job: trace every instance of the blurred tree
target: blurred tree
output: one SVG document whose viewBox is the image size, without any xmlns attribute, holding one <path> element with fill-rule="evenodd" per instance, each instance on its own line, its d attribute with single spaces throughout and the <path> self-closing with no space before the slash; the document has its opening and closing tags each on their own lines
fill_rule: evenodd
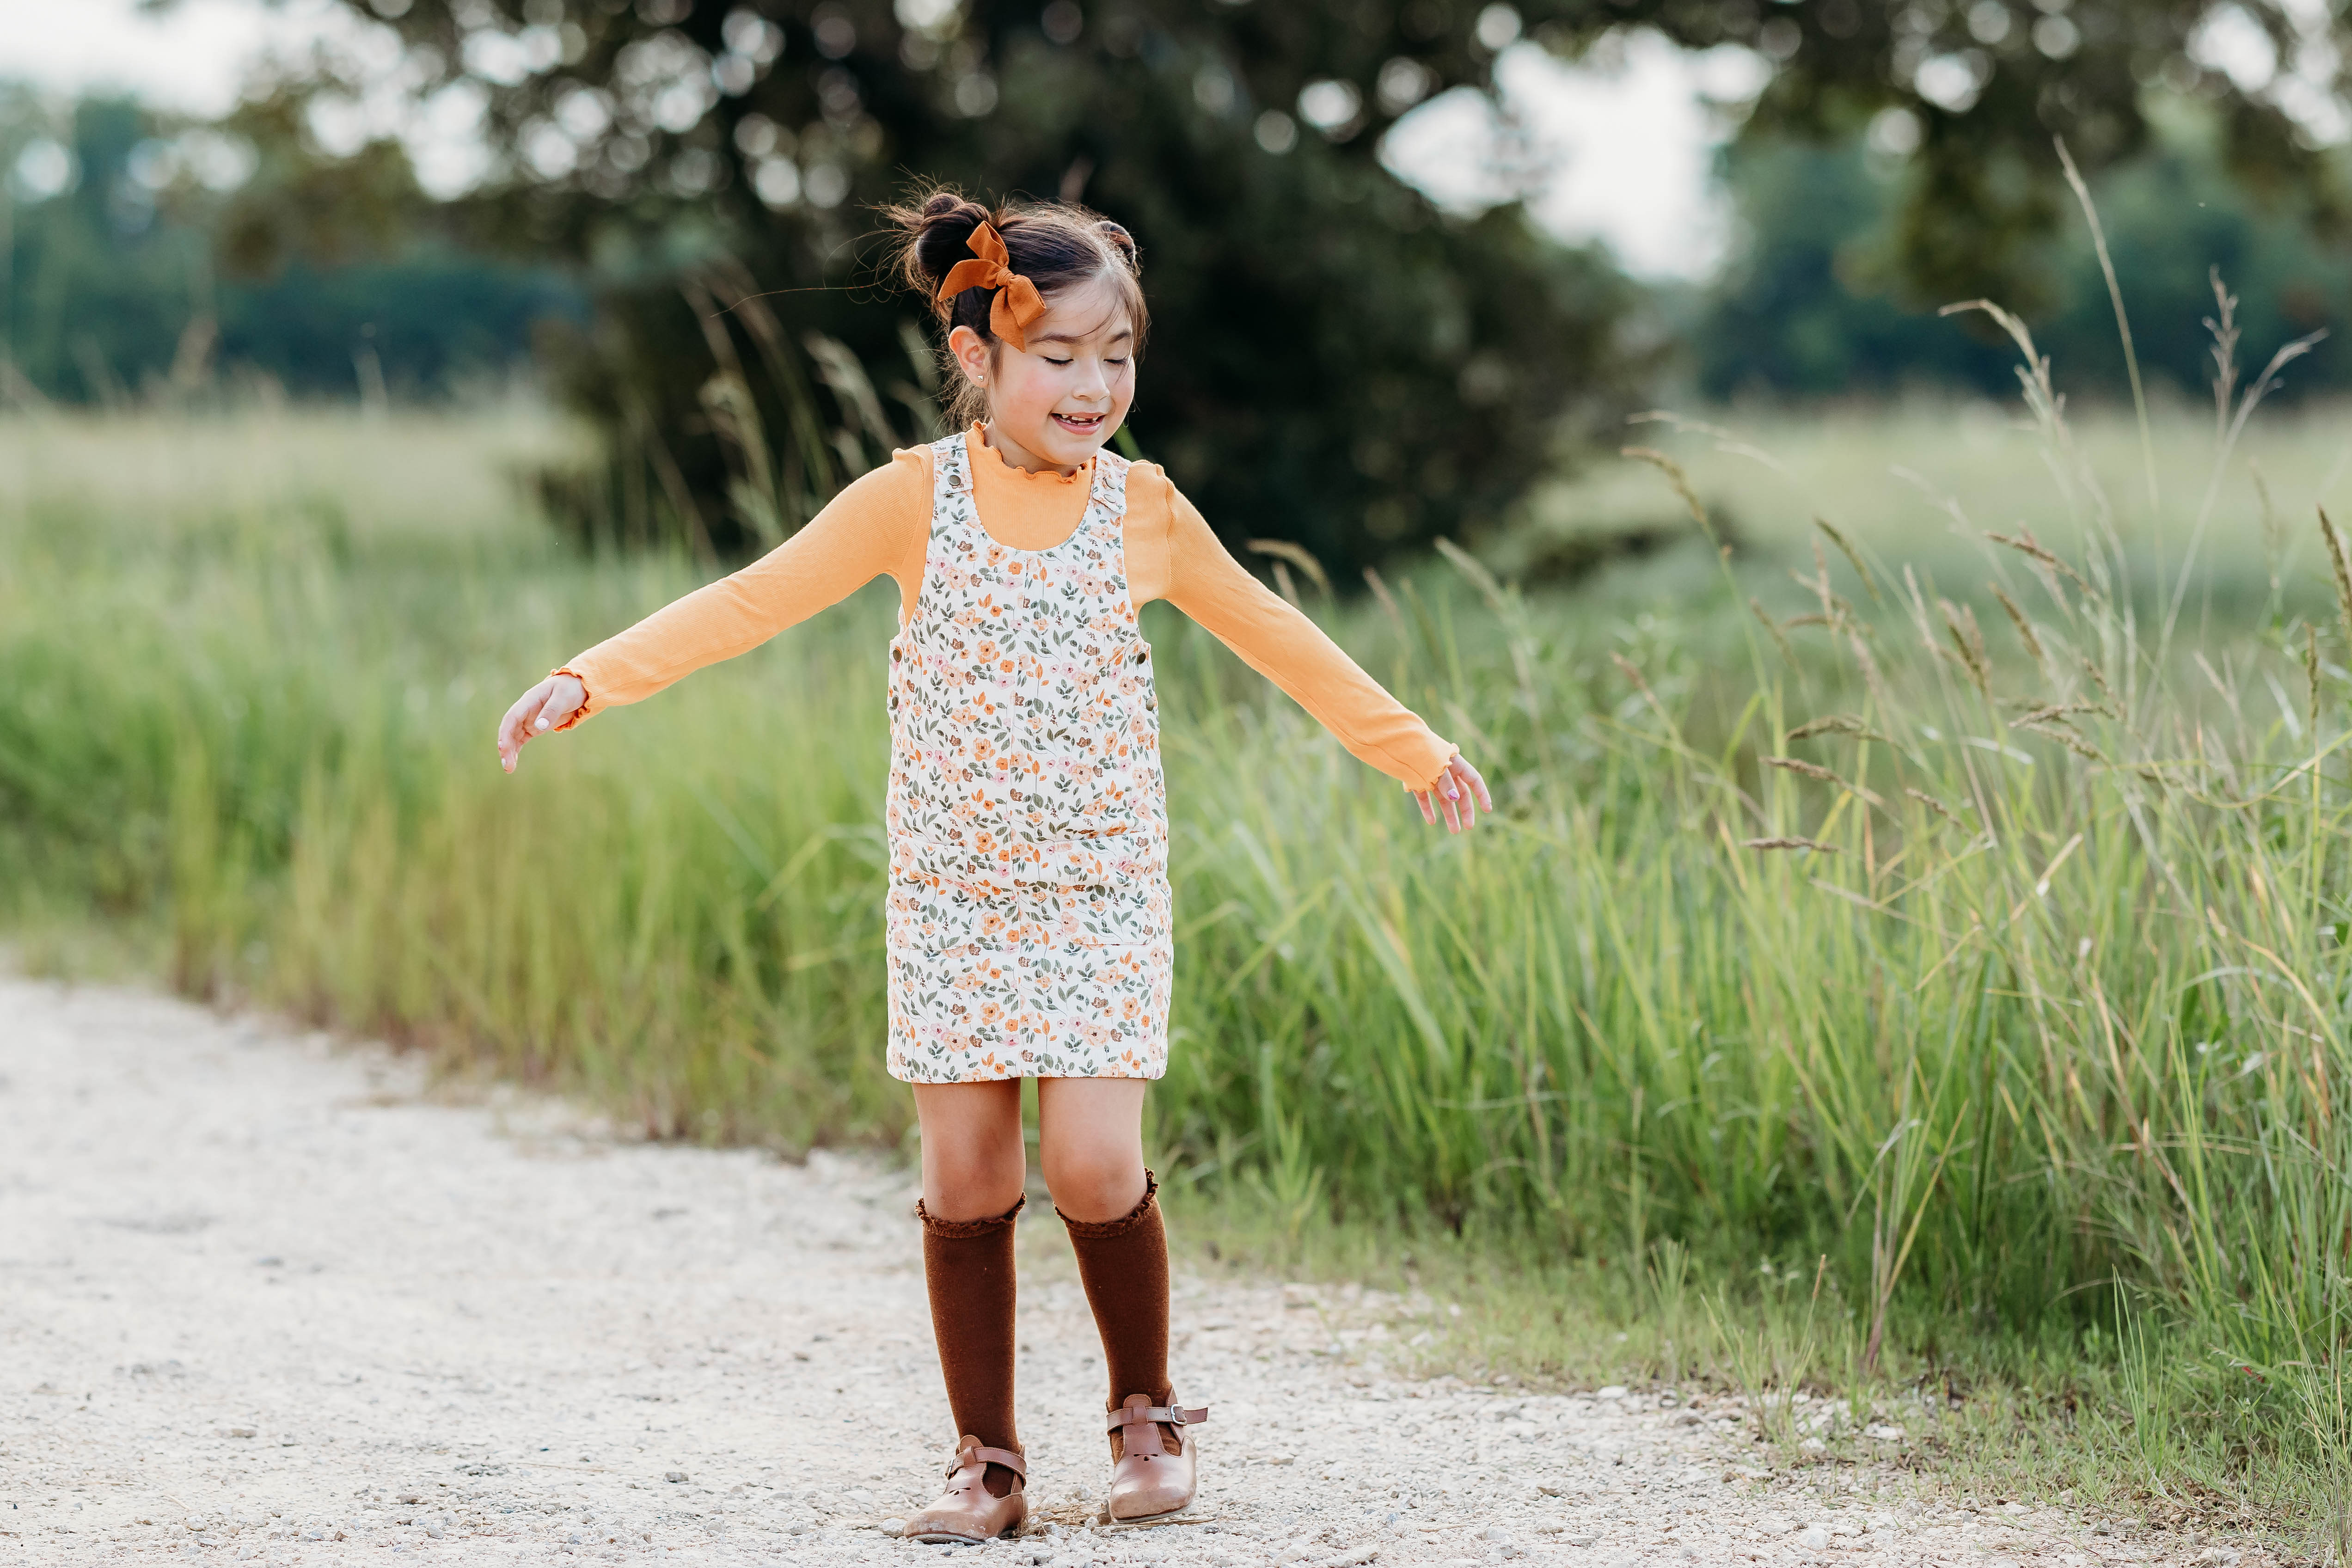
<svg viewBox="0 0 2352 1568">
<path fill-rule="evenodd" d="M 2321 191 L 2308 132 L 2284 110 L 2334 89 L 2331 45 L 2352 23 L 2201 0 L 343 0 L 399 30 L 422 93 L 479 93 L 499 164 L 470 206 L 513 244 L 597 262 L 608 282 L 604 331 L 574 346 L 575 365 L 604 368 L 606 416 L 637 435 L 673 497 L 739 496 L 714 532 L 744 542 L 766 531 L 743 502 L 776 468 L 743 444 L 748 409 L 769 429 L 806 426 L 783 388 L 754 400 L 705 379 L 751 346 L 730 320 L 691 371 L 676 348 L 704 337 L 665 291 L 683 268 L 728 255 L 738 287 L 835 290 L 860 283 L 862 211 L 916 172 L 982 189 L 1080 195 L 1139 234 L 1162 326 L 1139 405 L 1137 430 L 1223 530 L 1293 537 L 1341 564 L 1451 530 L 1473 535 L 1582 422 L 1619 405 L 1635 364 L 1613 327 L 1631 294 L 1601 259 L 1543 243 L 1512 205 L 1467 225 L 1442 217 L 1379 163 L 1379 132 L 1433 92 L 1489 87 L 1495 54 L 1522 36 L 1571 56 L 1629 26 L 1652 26 L 1685 46 L 1746 45 L 1778 68 L 1748 122 L 1754 134 L 1843 136 L 1864 124 L 1917 156 L 1891 246 L 1902 277 L 1935 300 L 1989 291 L 2026 309 L 2047 302 L 2025 255 L 2063 214 L 2050 136 L 2062 132 L 2087 168 L 2127 155 L 2145 141 L 2141 89 L 2158 79 L 2227 101 L 2227 155 L 2239 172 Z M 796 329 L 823 329 L 869 366 L 901 361 L 892 317 L 814 292 L 778 306 Z M 2242 89 L 2226 72 L 2265 51 L 2284 68 L 2271 85 Z M 829 459 L 796 434 L 786 455 L 815 477 Z M 804 498 L 760 503 L 786 527 Z M 855 440 L 856 410 L 837 405 L 833 423 Z"/>
<path fill-rule="evenodd" d="M 650 468 L 643 489 L 723 550 L 742 549 L 790 526 L 880 448 L 931 434 L 905 343 L 922 310 L 910 299 L 879 309 L 871 205 L 898 195 L 914 172 L 984 194 L 1068 195 L 1117 216 L 1140 238 L 1156 323 L 1133 426 L 1224 533 L 1297 540 L 1338 571 L 1440 532 L 1475 537 L 1560 450 L 1564 416 L 1587 427 L 1628 405 L 1638 362 L 1619 331 L 1637 294 L 1600 253 L 1559 247 L 1508 205 L 1471 219 L 1445 217 L 1373 156 L 1374 130 L 1444 83 L 1415 54 L 1482 50 L 1437 16 L 1402 21 L 1391 5 L 1349 18 L 1307 8 L 1052 4 L 962 9 L 940 0 L 742 5 L 415 0 L 393 19 L 415 58 L 437 63 L 420 92 L 483 80 L 499 171 L 464 206 L 488 233 L 527 253 L 583 258 L 596 269 L 602 324 L 565 351 L 580 395 Z M 772 325 L 719 309 L 769 289 Z M 891 426 L 886 437 L 858 412 L 864 377 Z"/>
<path fill-rule="evenodd" d="M 432 395 L 466 373 L 502 373 L 530 353 L 532 321 L 583 317 L 584 300 L 560 273 L 500 264 L 457 249 L 415 184 L 397 143 L 380 143 L 351 158 L 331 158 L 309 139 L 297 97 L 280 94 L 245 105 L 220 125 L 195 125 L 122 100 L 95 99 L 55 110 L 26 89 L 0 87 L 0 168 L 9 174 L 0 220 L 0 353 L 37 392 L 65 400 L 116 402 L 160 383 L 181 395 L 201 389 L 221 364 L 263 373 L 295 393 L 342 395 L 374 388 Z"/>
<path fill-rule="evenodd" d="M 1742 238 L 1689 337 L 1702 391 L 1716 397 L 1753 390 L 1815 396 L 1878 390 L 1906 380 L 1970 385 L 1997 396 L 2013 390 L 2013 353 L 1909 302 L 1897 263 L 1901 218 L 1916 169 L 1855 139 L 1825 147 L 1760 138 L 1728 152 L 1723 163 Z M 2206 318 L 2217 313 L 2209 269 L 2216 268 L 2237 299 L 2242 357 L 2262 362 L 2282 342 L 2325 327 L 2336 339 L 2294 369 L 2287 392 L 2352 384 L 2352 258 L 2324 240 L 2310 200 L 2287 192 L 2262 201 L 2229 171 L 2220 112 L 2204 100 L 2158 95 L 2148 104 L 2158 133 L 2141 152 L 2091 180 L 2145 371 L 2195 396 L 2212 373 Z M 2078 226 L 2029 247 L 2025 255 L 2042 283 L 2030 324 L 2064 386 L 2121 394 L 2126 375 L 2105 282 L 2088 235 Z"/>
</svg>

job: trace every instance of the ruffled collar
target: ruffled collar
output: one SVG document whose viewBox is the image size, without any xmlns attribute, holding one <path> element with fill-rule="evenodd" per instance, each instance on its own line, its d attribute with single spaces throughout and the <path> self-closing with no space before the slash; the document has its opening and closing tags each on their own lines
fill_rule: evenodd
<svg viewBox="0 0 2352 1568">
<path fill-rule="evenodd" d="M 974 421 L 967 430 L 967 450 L 976 467 L 985 465 L 1014 482 L 1068 487 L 1089 483 L 1092 478 L 1095 462 L 1092 457 L 1073 473 L 1065 475 L 1053 468 L 1031 470 L 1013 465 L 1006 460 L 1003 452 L 986 441 L 982 422 Z"/>
</svg>

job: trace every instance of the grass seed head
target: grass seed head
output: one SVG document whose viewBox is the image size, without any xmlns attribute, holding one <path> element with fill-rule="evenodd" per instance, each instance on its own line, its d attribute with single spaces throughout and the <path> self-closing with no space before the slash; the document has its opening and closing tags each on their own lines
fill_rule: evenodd
<svg viewBox="0 0 2352 1568">
<path fill-rule="evenodd" d="M 1906 786 L 1905 795 L 1918 802 L 1942 819 L 1956 826 L 1959 826 L 1959 820 L 1956 814 L 1932 795 L 1915 787 Z"/>
<path fill-rule="evenodd" d="M 2347 567 L 2346 548 L 2342 538 L 2323 508 L 2318 510 L 2319 522 L 2331 562 L 2347 638 L 2352 642 L 2352 568 Z"/>
<path fill-rule="evenodd" d="M 1991 591 L 2012 622 L 2026 649 L 2038 665 L 2044 661 L 2044 651 L 2025 614 L 2006 591 L 1996 584 L 1990 585 Z"/>
<path fill-rule="evenodd" d="M 1772 851 L 1802 849 L 1833 854 L 1839 852 L 1835 846 L 1803 837 L 1792 837 L 1745 839 L 1743 847 L 1761 851 Z"/>
</svg>

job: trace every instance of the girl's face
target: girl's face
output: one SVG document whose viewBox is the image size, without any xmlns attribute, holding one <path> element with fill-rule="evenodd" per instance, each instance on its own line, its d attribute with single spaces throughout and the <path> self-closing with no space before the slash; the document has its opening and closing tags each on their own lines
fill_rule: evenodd
<svg viewBox="0 0 2352 1568">
<path fill-rule="evenodd" d="M 1050 466 L 1066 473 L 1087 462 L 1120 426 L 1132 401 L 1134 384 L 1132 326 L 1108 282 L 1097 282 L 1048 297 L 1045 312 L 1025 330 L 1025 352 L 1003 342 L 989 342 L 969 327 L 957 327 L 949 344 L 963 374 L 985 391 L 989 405 L 988 438 L 1010 462 L 1036 470 Z"/>
</svg>

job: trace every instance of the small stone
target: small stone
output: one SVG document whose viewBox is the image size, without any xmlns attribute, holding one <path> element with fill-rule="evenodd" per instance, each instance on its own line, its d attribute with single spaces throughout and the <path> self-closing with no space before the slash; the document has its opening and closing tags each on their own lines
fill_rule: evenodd
<svg viewBox="0 0 2352 1568">
<path fill-rule="evenodd" d="M 893 1517 L 881 1521 L 879 1528 L 884 1534 L 896 1537 L 903 1535 L 907 1521 L 902 1518 Z"/>
<path fill-rule="evenodd" d="M 1825 1550 L 1830 1545 L 1831 1536 L 1827 1529 L 1817 1523 L 1806 1527 L 1798 1533 L 1796 1539 L 1797 1544 L 1805 1549 L 1814 1551 Z"/>
<path fill-rule="evenodd" d="M 1874 1423 L 1864 1427 L 1864 1436 L 1874 1440 L 1885 1442 L 1899 1442 L 1905 1437 L 1905 1430 L 1902 1426 L 1883 1423 Z"/>
<path fill-rule="evenodd" d="M 1598 1390 L 1595 1396 L 1602 1400 L 1621 1400 L 1627 1396 L 1629 1390 L 1625 1385 L 1607 1385 Z"/>
<path fill-rule="evenodd" d="M 689 1479 L 686 1472 L 678 1470 L 669 1470 L 665 1473 L 664 1479 L 667 1483 L 684 1483 Z"/>
</svg>

